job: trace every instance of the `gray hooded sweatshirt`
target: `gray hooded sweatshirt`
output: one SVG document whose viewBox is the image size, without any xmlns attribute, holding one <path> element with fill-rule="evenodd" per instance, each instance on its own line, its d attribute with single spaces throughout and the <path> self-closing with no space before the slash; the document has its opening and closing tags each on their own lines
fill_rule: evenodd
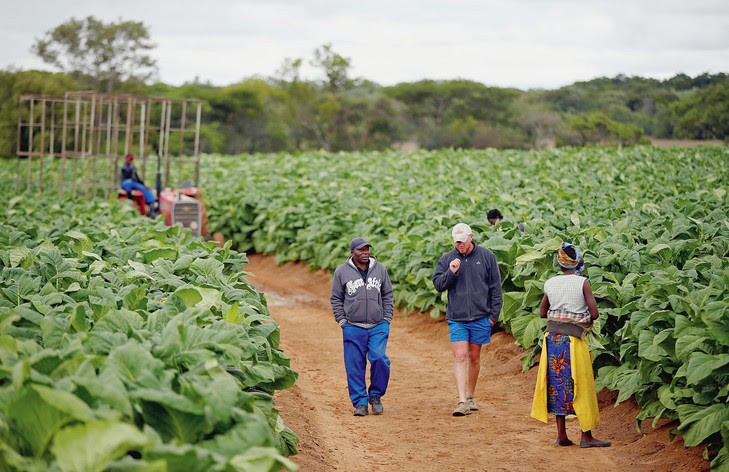
<svg viewBox="0 0 729 472">
<path fill-rule="evenodd" d="M 366 329 L 372 328 L 384 320 L 390 323 L 393 317 L 394 307 L 394 297 L 393 288 L 387 271 L 383 264 L 378 262 L 374 256 L 370 256 L 367 276 L 367 280 L 363 279 L 351 256 L 344 263 L 336 268 L 333 278 L 330 299 L 335 320 L 342 326 L 347 323 Z"/>
</svg>

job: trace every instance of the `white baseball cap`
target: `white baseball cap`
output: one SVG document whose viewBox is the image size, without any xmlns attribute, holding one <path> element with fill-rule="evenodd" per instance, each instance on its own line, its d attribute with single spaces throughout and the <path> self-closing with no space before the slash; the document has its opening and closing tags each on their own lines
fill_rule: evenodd
<svg viewBox="0 0 729 472">
<path fill-rule="evenodd" d="M 458 223 L 453 227 L 452 234 L 454 242 L 463 242 L 467 241 L 469 236 L 473 234 L 471 228 L 467 224 L 463 223 Z"/>
</svg>

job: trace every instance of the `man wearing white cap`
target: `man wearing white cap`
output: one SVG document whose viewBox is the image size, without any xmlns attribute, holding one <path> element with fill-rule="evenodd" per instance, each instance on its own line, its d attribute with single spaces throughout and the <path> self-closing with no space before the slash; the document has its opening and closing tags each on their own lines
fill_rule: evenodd
<svg viewBox="0 0 729 472">
<path fill-rule="evenodd" d="M 371 245 L 363 238 L 356 237 L 350 243 L 351 256 L 335 270 L 332 282 L 330 301 L 335 319 L 342 328 L 344 357 L 350 399 L 355 408 L 353 416 L 364 416 L 368 414 L 368 402 L 371 406 L 373 414 L 382 414 L 384 409 L 380 398 L 385 395 L 390 375 L 390 361 L 386 354 L 386 348 L 389 335 L 389 325 L 392 320 L 394 311 L 394 293 L 387 269 L 370 254 Z M 370 363 L 370 387 L 366 386 L 366 367 L 368 358 Z"/>
<path fill-rule="evenodd" d="M 502 303 L 501 279 L 496 258 L 492 251 L 474 243 L 472 230 L 467 224 L 459 223 L 454 226 L 452 232 L 455 248 L 442 256 L 437 263 L 433 279 L 434 286 L 439 293 L 448 290 L 448 301 L 446 315 L 454 357 L 454 372 L 459 402 L 452 416 L 464 416 L 479 408 L 474 397 L 476 384 L 480 370 L 480 355 L 482 345 L 489 343 L 493 325 L 498 321 Z"/>
</svg>

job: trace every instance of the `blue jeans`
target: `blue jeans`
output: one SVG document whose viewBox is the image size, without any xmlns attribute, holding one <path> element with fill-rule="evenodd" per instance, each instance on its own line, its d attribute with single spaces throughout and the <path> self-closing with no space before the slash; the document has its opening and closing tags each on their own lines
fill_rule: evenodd
<svg viewBox="0 0 729 472">
<path fill-rule="evenodd" d="M 131 196 L 132 190 L 139 190 L 144 193 L 145 203 L 149 204 L 155 201 L 154 195 L 152 191 L 148 189 L 143 185 L 130 179 L 127 179 L 121 182 L 121 188 L 127 192 Z"/>
<path fill-rule="evenodd" d="M 376 396 L 383 397 L 386 391 L 390 374 L 390 361 L 386 354 L 386 347 L 389 336 L 389 323 L 383 321 L 375 327 L 368 329 L 361 328 L 347 323 L 342 327 L 343 335 L 344 357 L 350 399 L 355 407 L 367 404 L 369 398 Z M 370 386 L 367 390 L 365 377 L 367 358 L 370 363 Z"/>
</svg>

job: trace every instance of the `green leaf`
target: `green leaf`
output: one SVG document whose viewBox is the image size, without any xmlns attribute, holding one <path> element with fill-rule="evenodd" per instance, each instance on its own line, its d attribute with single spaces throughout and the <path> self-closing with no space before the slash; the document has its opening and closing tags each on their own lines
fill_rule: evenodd
<svg viewBox="0 0 729 472">
<path fill-rule="evenodd" d="M 40 278 L 31 276 L 26 274 L 23 274 L 18 281 L 18 296 L 25 300 L 31 300 L 31 298 L 39 292 L 40 286 Z"/>
<path fill-rule="evenodd" d="M 729 471 L 729 441 L 725 438 L 724 442 L 724 446 L 719 450 L 716 456 L 712 461 L 710 465 L 712 471 L 719 472 L 725 472 Z"/>
<path fill-rule="evenodd" d="M 88 423 L 65 427 L 55 435 L 51 449 L 61 470 L 72 472 L 101 472 L 115 460 L 125 455 L 130 451 L 140 450 L 151 445 L 151 441 L 135 427 L 126 423 L 107 421 L 96 421 Z"/>
<path fill-rule="evenodd" d="M 145 459 L 150 460 L 155 460 L 164 464 L 163 470 L 143 471 L 141 472 L 170 472 L 174 471 L 197 472 L 209 472 L 217 469 L 219 466 L 212 453 L 206 449 L 188 444 L 177 446 L 173 444 L 166 444 L 163 446 L 157 446 L 145 452 Z"/>
<path fill-rule="evenodd" d="M 258 472 L 263 472 L 277 470 L 283 467 L 293 472 L 298 470 L 299 466 L 290 460 L 284 457 L 274 448 L 270 448 L 252 447 L 243 453 L 236 456 L 230 460 L 230 464 L 236 471 L 243 472 L 253 471 Z"/>
<path fill-rule="evenodd" d="M 56 431 L 66 424 L 74 420 L 89 421 L 93 419 L 93 412 L 86 404 L 73 394 L 60 390 L 56 390 L 40 385 L 32 385 L 23 388 L 17 396 L 8 403 L 8 418 L 13 420 L 19 433 L 29 445 L 35 455 L 42 455 Z"/>
<path fill-rule="evenodd" d="M 725 365 L 729 364 L 729 354 L 712 355 L 701 352 L 695 352 L 689 357 L 687 382 L 689 385 L 696 384 L 702 380 L 710 376 L 719 374 L 719 369 Z"/>
<path fill-rule="evenodd" d="M 41 327 L 44 347 L 51 349 L 58 349 L 66 345 L 69 340 L 68 323 L 63 319 L 56 317 L 44 317 L 41 322 Z"/>
<path fill-rule="evenodd" d="M 525 296 L 525 292 L 505 292 L 502 297 L 503 303 L 500 317 L 500 321 L 505 322 L 510 320 L 516 316 L 521 310 Z"/>
<path fill-rule="evenodd" d="M 666 253 L 668 257 L 670 257 L 672 252 L 670 247 L 666 244 L 660 243 L 662 244 L 657 244 L 652 247 L 648 253 L 649 255 L 653 255 L 662 251 Z"/>
<path fill-rule="evenodd" d="M 639 348 L 638 353 L 640 357 L 657 362 L 665 358 L 670 356 L 669 351 L 662 344 L 666 339 L 670 333 L 666 333 L 662 336 L 647 330 L 641 330 L 639 336 Z"/>
<path fill-rule="evenodd" d="M 573 211 L 570 215 L 570 219 L 573 224 L 578 227 L 580 226 L 580 219 L 579 214 L 575 211 Z"/>
<path fill-rule="evenodd" d="M 543 335 L 547 322 L 546 318 L 541 318 L 535 315 L 523 315 L 513 319 L 511 324 L 514 336 L 518 345 L 522 346 L 525 349 L 535 345 L 538 339 Z"/>
<path fill-rule="evenodd" d="M 190 269 L 193 273 L 203 276 L 208 282 L 213 283 L 220 280 L 220 276 L 223 272 L 223 263 L 213 258 L 205 258 L 207 259 L 198 258 L 191 264 Z"/>
<path fill-rule="evenodd" d="M 190 308 L 195 306 L 204 299 L 200 292 L 197 288 L 188 287 L 177 289 L 174 293 L 174 295 L 184 302 L 185 307 Z"/>
<path fill-rule="evenodd" d="M 127 419 L 132 420 L 134 415 L 132 406 L 127 389 L 116 372 L 111 369 L 103 369 L 97 376 L 93 367 L 87 370 L 81 367 L 73 378 L 74 383 L 86 389 L 92 397 L 92 407 L 97 408 L 101 405 L 105 405 L 125 415 Z"/>
<path fill-rule="evenodd" d="M 72 244 L 72 248 L 73 250 L 79 258 L 83 257 L 84 252 L 93 252 L 93 244 L 89 238 L 84 234 L 78 231 L 73 230 L 65 233 L 65 237 L 66 236 L 74 240 Z"/>
<path fill-rule="evenodd" d="M 4 470 L 11 471 L 29 471 L 34 470 L 32 460 L 20 454 L 14 449 L 9 446 L 6 442 L 0 442 L 0 465 L 3 465 Z"/>
<path fill-rule="evenodd" d="M 129 294 L 124 297 L 124 302 L 123 306 L 128 309 L 133 311 L 146 309 L 148 299 L 146 297 L 147 289 L 144 287 L 138 287 L 131 290 Z"/>
<path fill-rule="evenodd" d="M 658 390 L 658 396 L 661 403 L 665 408 L 672 410 L 676 410 L 676 404 L 674 400 L 673 390 L 670 385 L 661 385 Z"/>
<path fill-rule="evenodd" d="M 163 378 L 164 363 L 151 355 L 148 350 L 135 341 L 130 341 L 122 346 L 115 348 L 109 355 L 104 367 L 112 370 L 126 383 L 133 386 L 142 385 L 159 385 Z"/>
<path fill-rule="evenodd" d="M 708 342 L 709 338 L 708 336 L 689 335 L 684 335 L 676 339 L 675 346 L 676 357 L 680 360 L 684 361 L 688 360 L 692 353 L 696 351 L 702 351 L 708 354 L 712 349 L 712 345 Z"/>
<path fill-rule="evenodd" d="M 137 329 L 141 328 L 144 324 L 143 318 L 136 312 L 124 309 L 111 309 L 103 317 L 98 320 L 92 329 L 93 334 L 104 331 L 114 333 L 122 333 L 126 335 L 131 335 Z"/>
<path fill-rule="evenodd" d="M 718 341 L 724 346 L 729 346 L 729 316 L 726 315 L 729 313 L 729 303 L 717 300 L 705 304 L 701 315 L 702 319 L 709 328 L 712 337 Z"/>
<path fill-rule="evenodd" d="M 21 267 L 26 270 L 29 269 L 33 262 L 33 257 L 32 252 L 28 248 L 24 246 L 12 248 L 8 251 L 8 253 L 11 267 Z"/>
<path fill-rule="evenodd" d="M 158 259 L 161 258 L 173 260 L 177 257 L 177 249 L 168 247 L 160 247 L 145 251 L 142 255 L 143 262 L 146 264 L 149 264 Z"/>
<path fill-rule="evenodd" d="M 523 265 L 529 262 L 540 260 L 545 258 L 546 256 L 545 254 L 539 251 L 534 250 L 526 253 L 516 258 L 515 262 L 518 264 Z"/>
<path fill-rule="evenodd" d="M 238 324 L 240 321 L 238 317 L 239 313 L 239 307 L 238 302 L 235 302 L 226 312 L 224 316 L 224 320 L 229 323 Z"/>
<path fill-rule="evenodd" d="M 88 319 L 87 321 L 86 311 L 83 306 L 78 304 L 73 311 L 73 316 L 71 320 L 71 324 L 77 332 L 87 332 L 89 328 Z"/>
<path fill-rule="evenodd" d="M 203 298 L 195 306 L 201 308 L 210 309 L 214 307 L 219 308 L 221 304 L 223 294 L 219 290 L 211 288 L 200 287 L 196 288 Z"/>
<path fill-rule="evenodd" d="M 627 364 L 622 364 L 615 373 L 615 379 L 614 388 L 620 392 L 616 401 L 616 405 L 630 398 L 631 396 L 648 388 L 648 385 L 644 382 L 640 371 Z"/>
<path fill-rule="evenodd" d="M 678 429 L 679 433 L 683 436 L 686 447 L 692 447 L 698 445 L 711 435 L 720 432 L 722 423 L 729 420 L 729 404 L 719 403 L 707 407 L 688 404 L 678 406 L 678 413 L 681 421 L 681 425 Z"/>
<path fill-rule="evenodd" d="M 145 422 L 151 426 L 166 440 L 174 438 L 183 442 L 196 442 L 212 432 L 213 426 L 205 414 L 205 408 L 183 395 L 177 393 L 168 388 L 155 387 L 155 388 L 144 388 L 136 389 L 130 392 L 132 397 L 142 408 L 142 415 Z"/>
<path fill-rule="evenodd" d="M 173 316 L 186 311 L 188 307 L 185 302 L 181 298 L 174 294 L 171 294 L 164 303 L 162 313 L 166 316 L 172 317 Z"/>
</svg>

